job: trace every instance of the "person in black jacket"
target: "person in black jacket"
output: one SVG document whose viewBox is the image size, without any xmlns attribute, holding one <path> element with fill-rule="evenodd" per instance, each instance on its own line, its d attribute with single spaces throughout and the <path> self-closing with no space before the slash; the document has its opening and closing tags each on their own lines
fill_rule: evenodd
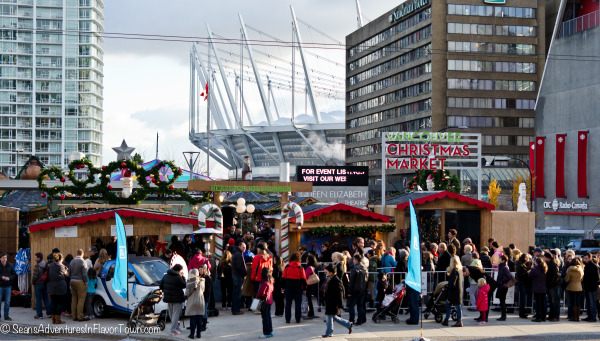
<svg viewBox="0 0 600 341">
<path fill-rule="evenodd" d="M 325 286 L 325 306 L 326 322 L 327 328 L 325 334 L 321 336 L 324 338 L 331 337 L 333 333 L 333 323 L 334 321 L 348 328 L 350 335 L 353 327 L 353 323 L 339 317 L 343 304 L 344 289 L 341 280 L 336 275 L 336 268 L 331 264 L 326 267 L 326 272 L 328 280 Z"/>
<path fill-rule="evenodd" d="M 246 266 L 243 254 L 246 249 L 246 243 L 241 239 L 237 241 L 237 245 L 234 250 L 235 251 L 232 256 L 231 266 L 232 268 L 232 280 L 233 284 L 232 293 L 232 315 L 240 315 L 244 313 L 239 309 L 241 308 L 242 294 L 242 286 L 245 278 L 247 274 Z"/>
<path fill-rule="evenodd" d="M 350 322 L 355 322 L 355 306 L 357 306 L 358 318 L 356 321 L 356 325 L 360 325 L 366 322 L 366 312 L 364 302 L 367 286 L 367 271 L 361 263 L 362 256 L 356 253 L 353 258 L 354 266 L 350 274 L 349 285 L 348 300 L 349 318 Z"/>
<path fill-rule="evenodd" d="M 486 246 L 485 246 L 481 248 L 480 257 L 481 262 L 484 269 L 489 269 L 493 268 L 493 267 L 490 256 L 489 255 L 489 248 Z"/>
<path fill-rule="evenodd" d="M 584 269 L 583 286 L 586 302 L 586 309 L 588 313 L 588 317 L 583 321 L 592 322 L 597 322 L 596 315 L 597 311 L 596 300 L 596 294 L 598 287 L 598 283 L 600 279 L 599 274 L 598 266 L 592 261 L 590 252 L 584 256 L 584 262 L 585 264 Z"/>
<path fill-rule="evenodd" d="M 560 287 L 560 272 L 559 267 L 551 253 L 547 252 L 544 255 L 544 259 L 547 265 L 548 269 L 546 275 L 546 282 L 548 301 L 549 311 L 549 315 L 548 320 L 551 322 L 555 322 L 559 321 L 560 313 L 560 299 L 559 295 Z"/>
<path fill-rule="evenodd" d="M 497 281 L 499 286 L 496 292 L 496 297 L 499 299 L 501 308 L 501 317 L 496 320 L 500 321 L 506 321 L 506 299 L 508 288 L 506 285 L 512 278 L 510 271 L 508 267 L 508 258 L 505 254 L 500 257 L 500 263 L 498 268 L 498 272 Z"/>
<path fill-rule="evenodd" d="M 179 264 L 175 264 L 172 269 L 168 270 L 166 274 L 162 279 L 159 286 L 163 293 L 163 301 L 168 304 L 169 315 L 172 323 L 170 336 L 176 336 L 182 332 L 178 328 L 178 324 L 182 311 L 182 305 L 185 300 L 184 290 L 186 287 L 186 283 L 185 279 L 181 273 L 183 267 Z"/>
<path fill-rule="evenodd" d="M 482 269 L 475 266 L 464 266 L 463 269 L 463 276 L 465 277 L 470 276 L 473 280 L 477 282 L 481 278 L 485 278 L 486 282 L 490 285 L 490 290 L 488 293 L 488 309 L 485 316 L 486 320 L 483 322 L 488 322 L 489 310 L 492 305 L 493 295 L 494 290 L 498 289 L 498 284 L 494 278 Z M 480 318 L 479 317 L 474 319 L 479 322 Z"/>
<path fill-rule="evenodd" d="M 208 314 L 209 306 L 213 305 L 214 310 L 214 302 L 211 302 L 214 300 L 214 296 L 212 292 L 213 288 L 213 282 L 208 271 L 207 265 L 203 265 L 198 268 L 199 273 L 199 277 L 205 279 L 205 290 L 203 294 L 205 302 L 205 313 L 202 317 L 202 325 L 201 330 L 202 332 L 206 331 L 207 326 L 208 322 Z"/>
<path fill-rule="evenodd" d="M 10 300 L 12 295 L 12 284 L 17 276 L 14 267 L 7 260 L 7 254 L 3 252 L 0 255 L 0 306 L 4 300 L 4 317 L 7 322 L 12 320 L 9 315 L 10 304 Z"/>
<path fill-rule="evenodd" d="M 330 250 L 330 246 L 328 242 L 324 242 L 323 244 L 322 242 L 322 248 L 321 257 L 319 260 L 320 262 L 325 263 L 331 263 L 332 261 L 332 251 Z"/>
<path fill-rule="evenodd" d="M 526 319 L 528 314 L 526 307 L 532 307 L 532 295 L 531 280 L 529 279 L 528 272 L 531 270 L 532 264 L 530 255 L 524 252 L 517 261 L 516 266 L 516 277 L 518 285 L 519 295 L 519 317 Z"/>
</svg>

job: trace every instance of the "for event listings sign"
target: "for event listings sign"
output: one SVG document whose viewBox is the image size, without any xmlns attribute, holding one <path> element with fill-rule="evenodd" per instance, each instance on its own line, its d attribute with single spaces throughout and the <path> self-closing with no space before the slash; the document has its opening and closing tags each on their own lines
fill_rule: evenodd
<svg viewBox="0 0 600 341">
<path fill-rule="evenodd" d="M 357 207 L 362 208 L 366 207 L 368 202 L 368 167 L 364 166 L 297 166 L 296 176 L 298 182 L 311 182 L 313 185 L 313 192 L 298 193 L 301 196 L 309 196 L 324 202 L 335 202 Z"/>
</svg>

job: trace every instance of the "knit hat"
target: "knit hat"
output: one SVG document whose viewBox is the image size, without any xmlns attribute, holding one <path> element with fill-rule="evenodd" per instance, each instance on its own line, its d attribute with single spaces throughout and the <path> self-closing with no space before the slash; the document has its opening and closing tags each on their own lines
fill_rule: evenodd
<svg viewBox="0 0 600 341">
<path fill-rule="evenodd" d="M 553 257 L 551 253 L 549 252 L 545 252 L 544 255 L 544 257 L 549 259 L 553 259 Z"/>
<path fill-rule="evenodd" d="M 231 237 L 228 241 L 228 245 L 234 246 L 235 244 L 235 240 L 232 238 Z"/>
</svg>

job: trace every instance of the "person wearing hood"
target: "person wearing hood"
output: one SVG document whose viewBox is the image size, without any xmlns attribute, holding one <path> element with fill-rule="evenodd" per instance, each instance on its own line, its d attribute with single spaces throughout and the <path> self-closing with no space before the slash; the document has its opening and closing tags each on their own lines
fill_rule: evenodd
<svg viewBox="0 0 600 341">
<path fill-rule="evenodd" d="M 296 323 L 300 323 L 301 317 L 301 306 L 303 291 L 306 290 L 307 285 L 305 272 L 300 263 L 301 253 L 293 253 L 290 257 L 290 262 L 285 268 L 282 276 L 285 298 L 285 317 L 286 323 L 291 323 L 291 308 L 292 302 L 295 302 L 295 317 Z"/>
<path fill-rule="evenodd" d="M 362 256 L 356 253 L 353 257 L 354 266 L 350 274 L 348 298 L 349 319 L 352 323 L 356 322 L 356 325 L 360 325 L 366 322 L 366 311 L 364 302 L 367 286 L 367 269 L 361 264 Z M 357 307 L 358 317 L 355 322 L 355 306 Z"/>
<path fill-rule="evenodd" d="M 578 322 L 580 321 L 580 312 L 581 308 L 580 303 L 581 296 L 583 289 L 582 285 L 582 281 L 584 277 L 584 271 L 581 260 L 580 258 L 574 258 L 569 267 L 567 271 L 567 275 L 565 277 L 565 282 L 568 284 L 566 289 L 567 293 L 570 297 L 570 306 L 568 307 L 572 312 L 569 321 Z"/>
<path fill-rule="evenodd" d="M 178 324 L 182 311 L 182 305 L 185 300 L 184 292 L 181 290 L 186 288 L 186 282 L 181 272 L 183 268 L 180 264 L 175 264 L 172 269 L 168 270 L 161 280 L 159 287 L 163 292 L 163 301 L 168 304 L 168 309 L 172 324 L 170 334 L 170 336 L 178 336 L 182 331 L 178 328 Z"/>
<path fill-rule="evenodd" d="M 207 265 L 207 268 L 210 272 L 211 268 L 211 265 L 208 259 L 202 255 L 202 251 L 198 248 L 195 248 L 195 253 L 190 260 L 188 266 L 189 269 L 197 269 L 201 266 L 203 265 Z"/>
<path fill-rule="evenodd" d="M 272 272 L 273 266 L 273 259 L 267 251 L 266 243 L 262 242 L 257 245 L 257 255 L 253 258 L 252 263 L 251 279 L 255 284 L 255 289 L 258 290 L 261 281 L 262 271 L 263 268 L 269 268 Z"/>
<path fill-rule="evenodd" d="M 199 276 L 199 272 L 198 269 L 192 269 L 189 274 L 185 292 L 187 299 L 185 315 L 190 317 L 190 334 L 187 338 L 194 339 L 194 334 L 197 338 L 201 338 L 202 320 L 202 316 L 205 315 L 206 308 L 204 295 L 205 287 L 205 278 Z"/>
</svg>

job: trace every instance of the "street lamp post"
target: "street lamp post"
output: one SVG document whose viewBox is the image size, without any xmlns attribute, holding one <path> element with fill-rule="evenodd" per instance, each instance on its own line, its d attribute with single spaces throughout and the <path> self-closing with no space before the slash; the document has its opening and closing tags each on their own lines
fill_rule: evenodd
<svg viewBox="0 0 600 341">
<path fill-rule="evenodd" d="M 16 167 L 15 178 L 18 173 L 19 169 L 18 170 L 19 164 L 19 153 L 23 153 L 25 151 L 22 149 L 16 149 L 18 150 L 13 150 L 10 152 L 15 152 L 16 154 Z"/>
<path fill-rule="evenodd" d="M 237 201 L 236 213 L 240 214 L 239 215 L 239 225 L 240 231 L 242 228 L 242 214 L 244 213 L 248 213 L 252 214 L 255 210 L 255 209 L 254 205 L 250 204 L 246 206 L 246 202 L 244 198 L 239 198 Z"/>
<path fill-rule="evenodd" d="M 533 200 L 533 179 L 531 169 L 528 162 L 525 161 L 517 158 L 511 157 L 495 157 L 495 156 L 490 159 L 486 158 L 486 166 L 490 166 L 494 164 L 495 161 L 506 161 L 513 160 L 521 162 L 523 164 L 525 164 L 529 173 L 530 181 L 530 205 L 532 213 L 534 211 Z"/>
</svg>

